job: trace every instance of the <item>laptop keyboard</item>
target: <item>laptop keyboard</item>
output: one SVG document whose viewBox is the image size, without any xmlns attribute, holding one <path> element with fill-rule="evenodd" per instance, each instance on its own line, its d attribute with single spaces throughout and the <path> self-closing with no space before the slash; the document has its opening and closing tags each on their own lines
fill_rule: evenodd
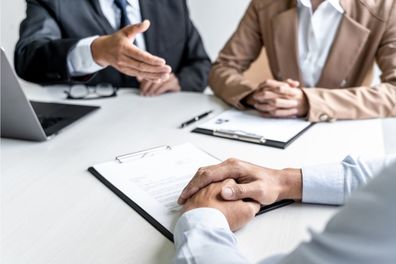
<svg viewBox="0 0 396 264">
<path fill-rule="evenodd" d="M 45 130 L 51 127 L 64 120 L 65 120 L 65 118 L 59 117 L 50 117 L 38 116 L 39 121 L 43 128 Z"/>
</svg>

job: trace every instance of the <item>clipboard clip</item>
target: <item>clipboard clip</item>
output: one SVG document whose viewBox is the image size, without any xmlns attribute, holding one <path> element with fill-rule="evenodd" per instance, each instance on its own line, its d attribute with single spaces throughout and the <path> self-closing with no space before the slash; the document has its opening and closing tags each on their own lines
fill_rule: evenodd
<svg viewBox="0 0 396 264">
<path fill-rule="evenodd" d="M 266 142 L 266 139 L 262 136 L 256 134 L 250 133 L 245 132 L 241 130 L 214 130 L 213 133 L 214 136 L 238 140 L 262 144 Z"/>
<path fill-rule="evenodd" d="M 146 157 L 147 155 L 156 153 L 158 152 L 172 150 L 172 147 L 171 147 L 167 145 L 163 145 L 165 146 L 160 146 L 151 148 L 144 150 L 131 153 L 122 155 L 116 157 L 116 160 L 120 163 L 125 163 L 131 160 L 142 159 Z"/>
</svg>

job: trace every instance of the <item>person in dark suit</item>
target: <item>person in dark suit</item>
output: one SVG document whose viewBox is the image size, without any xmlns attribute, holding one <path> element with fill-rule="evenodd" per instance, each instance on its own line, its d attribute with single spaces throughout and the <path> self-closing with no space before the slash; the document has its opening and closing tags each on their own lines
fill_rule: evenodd
<svg viewBox="0 0 396 264">
<path fill-rule="evenodd" d="M 104 83 L 119 87 L 139 87 L 142 95 L 157 95 L 172 91 L 189 91 L 202 92 L 206 87 L 211 63 L 198 32 L 190 19 L 186 0 L 67 0 L 27 0 L 27 15 L 20 27 L 20 38 L 15 49 L 15 68 L 19 76 L 25 80 L 45 85 L 82 83 L 93 86 Z"/>
</svg>

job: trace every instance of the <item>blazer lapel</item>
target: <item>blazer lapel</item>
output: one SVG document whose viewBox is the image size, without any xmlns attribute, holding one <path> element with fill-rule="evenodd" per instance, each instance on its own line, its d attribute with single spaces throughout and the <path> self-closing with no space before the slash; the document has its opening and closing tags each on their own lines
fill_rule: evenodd
<svg viewBox="0 0 396 264">
<path fill-rule="evenodd" d="M 274 45 L 278 66 L 278 72 L 273 74 L 282 80 L 289 78 L 300 81 L 302 84 L 302 76 L 299 65 L 298 60 L 298 39 L 297 35 L 298 23 L 297 7 L 295 6 L 279 14 L 272 19 L 272 25 L 274 37 Z"/>
<path fill-rule="evenodd" d="M 96 20 L 103 30 L 105 34 L 111 34 L 115 32 L 115 30 L 110 24 L 104 14 L 103 15 L 102 9 L 98 0 L 89 0 L 89 2 L 91 2 L 95 15 L 94 14 L 94 19 Z"/>
<path fill-rule="evenodd" d="M 142 18 L 142 21 L 146 19 L 150 21 L 151 25 L 149 29 L 144 33 L 144 37 L 147 51 L 153 54 L 157 54 L 158 49 L 156 45 L 157 41 L 157 36 L 159 35 L 158 28 L 158 24 L 157 19 L 159 14 L 155 13 L 157 12 L 157 8 L 155 6 L 154 0 L 139 0 Z"/>
<path fill-rule="evenodd" d="M 344 14 L 335 39 L 322 72 L 321 77 L 318 82 L 317 87 L 339 88 L 347 85 L 348 83 L 347 77 L 356 62 L 356 60 L 361 53 L 367 41 L 371 31 L 355 21 L 346 14 Z"/>
</svg>

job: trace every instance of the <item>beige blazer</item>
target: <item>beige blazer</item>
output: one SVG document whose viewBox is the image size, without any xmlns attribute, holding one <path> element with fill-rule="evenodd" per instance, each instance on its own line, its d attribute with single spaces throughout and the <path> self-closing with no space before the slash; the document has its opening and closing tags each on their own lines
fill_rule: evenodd
<svg viewBox="0 0 396 264">
<path fill-rule="evenodd" d="M 312 122 L 325 121 L 332 121 L 338 119 L 357 119 L 396 116 L 396 0 L 341 0 L 345 13 L 327 60 L 320 79 L 315 88 L 302 88 L 308 99 L 310 109 L 307 118 Z M 209 82 L 215 94 L 230 104 L 240 109 L 246 108 L 240 101 L 254 91 L 258 86 L 242 75 L 258 57 L 261 50 L 265 47 L 271 71 L 274 78 L 281 81 L 290 78 L 298 80 L 303 83 L 298 61 L 297 14 L 296 0 L 252 0 L 236 31 L 221 52 L 212 69 Z M 380 84 L 374 87 L 364 86 L 363 82 L 366 76 L 372 69 L 376 60 L 382 72 Z"/>
</svg>

